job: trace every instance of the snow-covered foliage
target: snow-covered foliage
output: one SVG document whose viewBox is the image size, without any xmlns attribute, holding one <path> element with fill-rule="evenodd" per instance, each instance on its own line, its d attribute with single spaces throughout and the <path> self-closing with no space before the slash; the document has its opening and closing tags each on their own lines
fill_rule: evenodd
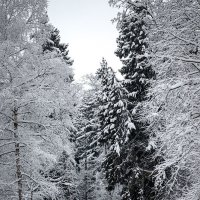
<svg viewBox="0 0 200 200">
<path fill-rule="evenodd" d="M 103 60 L 101 67 L 97 73 L 99 78 L 102 83 L 102 89 L 100 97 L 101 104 L 99 112 L 99 117 L 101 128 L 101 132 L 99 140 L 102 144 L 103 143 L 108 151 L 115 151 L 120 156 L 120 148 L 129 140 L 129 136 L 132 130 L 133 129 L 137 129 L 132 121 L 132 116 L 127 109 L 128 105 L 128 94 L 127 90 L 123 87 L 121 82 L 117 80 L 113 71 L 109 66 L 108 68 L 106 61 Z"/>
<path fill-rule="evenodd" d="M 47 2 L 44 0 L 20 0 L 16 1 L 1 1 L 0 4 L 0 99 L 0 146 L 1 150 L 0 157 L 0 199 L 4 200 L 13 198 L 24 199 L 42 199 L 46 196 L 51 197 L 53 200 L 59 192 L 55 183 L 50 181 L 42 175 L 42 171 L 47 170 L 52 164 L 56 162 L 56 157 L 64 150 L 71 156 L 73 156 L 73 146 L 69 140 L 70 134 L 76 131 L 71 120 L 71 116 L 74 112 L 74 106 L 76 102 L 75 90 L 71 84 L 67 81 L 72 74 L 71 70 L 61 56 L 56 56 L 54 52 L 43 53 L 42 45 L 46 42 L 51 27 L 47 23 L 46 8 Z"/>
<path fill-rule="evenodd" d="M 99 144 L 99 135 L 100 137 L 99 130 L 100 126 L 98 117 L 98 113 L 100 104 L 98 97 L 102 87 L 96 76 L 89 75 L 87 83 L 90 89 L 84 92 L 82 103 L 80 110 L 79 122 L 78 124 L 79 130 L 77 134 L 76 144 L 77 144 L 76 160 L 78 164 L 80 181 L 78 189 L 79 191 L 79 199 L 84 200 L 86 199 L 91 200 L 95 199 L 98 200 L 102 200 L 111 199 L 110 195 L 106 189 L 107 182 L 106 182 L 104 174 L 101 171 L 101 165 L 103 161 L 104 157 L 103 148 Z"/>
<path fill-rule="evenodd" d="M 99 140 L 100 144 L 104 146 L 105 152 L 105 157 L 102 164 L 103 170 L 105 173 L 108 184 L 107 188 L 110 191 L 115 189 L 117 185 L 121 183 L 121 179 L 123 172 L 123 170 L 120 165 L 123 159 L 123 155 L 124 147 L 129 140 L 130 135 L 133 129 L 136 129 L 132 119 L 132 115 L 127 108 L 128 108 L 128 94 L 127 90 L 123 87 L 122 82 L 118 81 L 112 69 L 106 65 L 108 64 L 104 59 L 101 64 L 101 68 L 98 70 L 97 74 L 102 86 L 102 90 L 99 94 L 99 100 L 101 103 L 98 114 L 100 125 L 100 131 Z"/>
<path fill-rule="evenodd" d="M 53 29 L 51 30 L 49 40 L 48 38 L 43 46 L 43 51 L 46 52 L 54 52 L 52 51 L 56 52 L 57 56 L 58 56 L 62 57 L 68 66 L 71 66 L 73 64 L 73 60 L 69 57 L 68 52 L 69 54 L 69 50 L 67 50 L 68 46 L 68 44 L 61 43 L 60 40 L 59 30 L 55 28 L 51 28 Z M 71 78 L 73 78 L 72 76 Z"/>
<path fill-rule="evenodd" d="M 149 79 L 154 78 L 154 73 L 149 62 L 148 49 L 147 50 L 148 45 L 147 30 L 146 32 L 147 26 L 145 20 L 144 20 L 147 14 L 147 9 L 143 6 L 139 7 L 130 9 L 124 13 L 122 15 L 118 20 L 119 36 L 117 39 L 117 49 L 115 53 L 120 59 L 123 65 L 120 71 L 124 78 L 125 79 L 124 84 L 129 93 L 129 99 L 136 102 L 141 101 L 145 99 L 146 92 L 149 85 Z"/>
<path fill-rule="evenodd" d="M 175 0 L 173 1 L 170 0 L 166 1 L 154 1 L 149 4 L 152 16 L 149 20 L 149 24 L 151 24 L 151 29 L 149 33 L 150 39 L 150 45 L 152 50 L 151 59 L 157 75 L 157 80 L 153 81 L 149 95 L 150 101 L 146 103 L 144 114 L 150 124 L 149 129 L 152 134 L 152 143 L 157 145 L 157 157 L 162 157 L 160 164 L 156 166 L 155 173 L 156 184 L 158 191 L 158 199 L 179 199 L 183 200 L 190 199 L 196 200 L 200 198 L 199 189 L 200 185 L 199 178 L 199 165 L 200 161 L 199 152 L 199 147 L 200 143 L 199 136 L 199 131 L 200 121 L 199 114 L 200 106 L 199 102 L 200 92 L 199 88 L 200 80 L 199 75 L 200 71 L 199 60 L 200 56 L 199 51 L 199 43 L 200 33 L 199 35 L 200 19 L 199 12 L 200 6 L 198 1 L 189 1 L 185 0 L 181 1 Z"/>
<path fill-rule="evenodd" d="M 64 150 L 58 158 L 55 164 L 45 172 L 42 173 L 44 173 L 43 176 L 53 183 L 55 183 L 59 191 L 56 197 L 58 199 L 62 200 L 69 199 L 78 200 L 78 188 L 77 190 L 78 183 L 78 179 L 76 171 L 76 163 L 69 154 L 65 151 Z M 50 195 L 49 197 L 45 197 L 45 200 L 51 200 L 52 198 Z"/>
</svg>

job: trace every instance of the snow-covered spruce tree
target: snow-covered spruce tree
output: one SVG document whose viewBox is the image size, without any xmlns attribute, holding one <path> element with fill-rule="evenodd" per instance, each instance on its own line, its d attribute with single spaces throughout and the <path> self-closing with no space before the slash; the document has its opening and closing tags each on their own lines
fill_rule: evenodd
<svg viewBox="0 0 200 200">
<path fill-rule="evenodd" d="M 200 106 L 199 102 L 200 90 L 199 86 L 200 82 L 199 75 L 200 70 L 199 61 L 200 57 L 199 50 L 199 36 L 200 19 L 199 12 L 200 6 L 199 1 L 189 1 L 185 0 L 181 1 L 176 0 L 172 1 L 155 1 L 150 5 L 152 10 L 152 15 L 156 23 L 152 28 L 150 35 L 150 42 L 152 49 L 152 59 L 153 65 L 157 74 L 157 79 L 153 83 L 149 95 L 152 97 L 151 100 L 146 102 L 144 115 L 148 120 L 152 131 L 156 137 L 152 137 L 152 141 L 157 142 L 157 155 L 162 155 L 164 159 L 155 169 L 156 186 L 159 190 L 159 195 L 157 199 L 183 200 L 190 199 L 198 200 L 200 196 L 199 191 L 200 186 L 199 177 L 199 165 L 200 161 L 199 152 L 199 129 L 200 125 L 199 114 Z"/>
<path fill-rule="evenodd" d="M 43 46 L 43 51 L 45 52 L 52 51 L 50 52 L 55 51 L 57 51 L 59 56 L 60 54 L 68 65 L 69 66 L 71 66 L 73 63 L 73 61 L 69 56 L 68 44 L 61 43 L 60 40 L 59 30 L 56 28 L 52 28 L 51 33 L 50 31 L 50 36 L 49 38 Z"/>
<path fill-rule="evenodd" d="M 44 54 L 42 47 L 48 34 L 49 26 L 47 25 L 46 4 L 46 0 L 32 0 L 6 1 L 0 1 L 0 61 L 0 100 L 1 104 L 0 111 L 0 146 L 1 150 L 0 157 L 0 174 L 1 178 L 0 185 L 0 199 L 7 199 L 16 198 L 20 200 L 28 198 L 31 199 L 43 199 L 44 196 L 54 198 L 58 191 L 54 184 L 41 175 L 41 170 L 45 171 L 56 159 L 57 154 L 61 153 L 64 149 L 72 156 L 72 146 L 68 139 L 69 132 L 74 129 L 71 121 L 69 109 L 71 112 L 75 100 L 71 94 L 73 90 L 65 80 L 71 75 L 71 70 L 66 67 L 66 63 L 52 53 Z M 49 117 L 51 113 L 55 114 L 55 120 Z M 61 108 L 66 108 L 61 112 L 57 113 Z"/>
<path fill-rule="evenodd" d="M 132 115 L 132 122 L 135 127 L 131 132 L 127 143 L 121 152 L 123 158 L 120 167 L 124 170 L 122 173 L 121 180 L 123 180 L 123 185 L 122 198 L 135 200 L 142 199 L 154 199 L 155 191 L 151 173 L 154 168 L 155 163 L 152 157 L 153 150 L 146 147 L 149 147 L 149 133 L 146 129 L 147 125 L 141 121 L 140 111 L 143 101 L 147 99 L 147 93 L 149 86 L 149 82 L 154 76 L 154 72 L 151 65 L 150 66 L 147 50 L 147 25 L 144 19 L 148 16 L 147 8 L 143 5 L 141 1 L 109 1 L 113 5 L 119 5 L 118 3 L 127 10 L 123 12 L 118 19 L 118 27 L 120 35 L 117 40 L 118 47 L 116 53 L 122 62 L 123 65 L 120 71 L 124 78 L 123 85 L 128 92 L 128 102 L 127 109 Z"/>
<path fill-rule="evenodd" d="M 118 47 L 116 53 L 117 57 L 119 57 L 122 62 L 123 66 L 120 70 L 121 74 L 123 75 L 125 80 L 124 83 L 125 88 L 129 91 L 129 98 L 132 103 L 137 103 L 142 101 L 146 99 L 146 95 L 149 84 L 149 79 L 154 78 L 154 73 L 151 66 L 149 62 L 147 50 L 147 33 L 146 29 L 147 29 L 146 23 L 144 19 L 147 14 L 147 9 L 142 5 L 135 3 L 127 12 L 123 14 L 118 24 L 119 28 L 119 36 L 117 40 Z"/>
<path fill-rule="evenodd" d="M 98 98 L 101 87 L 99 82 L 96 76 L 91 75 L 87 77 L 87 84 L 90 88 L 89 90 L 85 91 L 80 109 L 79 124 L 80 128 L 77 137 L 77 151 L 76 158 L 78 165 L 80 178 L 81 180 L 79 188 L 79 199 L 82 200 L 95 200 L 93 199 L 99 200 L 110 199 L 110 196 L 106 190 L 106 183 L 103 175 L 100 170 L 103 157 L 102 154 L 102 149 L 99 145 L 98 138 L 99 140 L 99 129 L 98 112 L 100 103 Z"/>
<path fill-rule="evenodd" d="M 131 113 L 127 110 L 128 102 L 128 94 L 127 90 L 123 87 L 121 82 L 117 80 L 116 76 L 111 68 L 107 66 L 106 60 L 103 60 L 101 67 L 97 73 L 98 77 L 102 84 L 101 99 L 100 101 L 102 102 L 98 113 L 100 124 L 100 133 L 99 142 L 104 146 L 105 150 L 105 158 L 103 162 L 103 167 L 106 174 L 106 177 L 108 181 L 108 190 L 110 191 L 114 189 L 116 184 L 122 182 L 121 178 L 123 171 L 120 166 L 122 162 L 123 158 L 121 151 L 124 147 L 128 141 L 132 129 L 135 129 L 135 125 L 132 122 L 132 118 Z"/>
</svg>

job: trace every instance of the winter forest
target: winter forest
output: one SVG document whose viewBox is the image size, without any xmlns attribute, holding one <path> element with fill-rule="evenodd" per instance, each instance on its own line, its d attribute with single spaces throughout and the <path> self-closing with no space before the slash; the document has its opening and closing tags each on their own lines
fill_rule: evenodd
<svg viewBox="0 0 200 200">
<path fill-rule="evenodd" d="M 47 10 L 48 4 L 47 0 L 0 0 L 0 200 L 200 200 L 200 52 L 199 48 L 200 38 L 200 0 L 108 0 L 109 5 L 118 10 L 117 16 L 112 20 L 118 32 L 115 55 L 121 62 L 119 73 L 111 67 L 104 58 L 99 61 L 99 67 L 95 74 L 90 74 L 85 77 L 83 85 L 74 80 L 73 60 L 70 56 L 70 47 L 66 44 L 61 42 L 60 31 L 52 25 L 49 19 Z M 121 74 L 122 78 L 118 78 L 117 74 Z"/>
</svg>

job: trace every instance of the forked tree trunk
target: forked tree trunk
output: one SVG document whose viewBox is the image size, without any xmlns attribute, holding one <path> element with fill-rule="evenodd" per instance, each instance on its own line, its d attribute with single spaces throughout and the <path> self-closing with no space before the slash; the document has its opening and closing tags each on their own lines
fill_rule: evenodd
<svg viewBox="0 0 200 200">
<path fill-rule="evenodd" d="M 23 199 L 22 188 L 22 176 L 20 162 L 20 146 L 18 134 L 18 112 L 17 103 L 15 100 L 14 111 L 13 109 L 14 125 L 14 129 L 15 145 L 15 151 L 16 167 L 16 172 L 18 188 L 18 192 L 17 190 L 19 200 L 22 200 Z"/>
</svg>

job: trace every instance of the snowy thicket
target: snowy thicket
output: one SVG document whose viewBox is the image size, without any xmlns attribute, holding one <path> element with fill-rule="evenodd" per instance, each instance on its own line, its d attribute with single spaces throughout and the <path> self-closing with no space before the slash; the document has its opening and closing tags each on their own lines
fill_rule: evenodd
<svg viewBox="0 0 200 200">
<path fill-rule="evenodd" d="M 200 160 L 199 153 L 200 148 L 199 131 L 200 120 L 199 116 L 200 103 L 199 105 L 200 95 L 199 85 L 200 83 L 199 74 L 200 70 L 199 63 L 199 41 L 200 35 L 199 31 L 200 23 L 200 19 L 199 12 L 200 6 L 198 1 L 189 1 L 185 0 L 181 1 L 176 0 L 172 1 L 154 1 L 149 6 L 152 15 L 151 22 L 151 28 L 149 32 L 152 52 L 152 60 L 157 76 L 157 80 L 153 81 L 150 93 L 151 101 L 147 102 L 144 111 L 146 117 L 150 124 L 149 128 L 152 133 L 152 143 L 157 144 L 157 156 L 162 156 L 163 160 L 160 164 L 156 166 L 155 172 L 156 186 L 159 191 L 159 199 L 179 199 L 183 200 L 190 199 L 196 200 L 200 198 L 199 189 L 200 185 L 199 178 L 199 164 Z"/>
<path fill-rule="evenodd" d="M 105 150 L 105 158 L 103 162 L 103 167 L 105 171 L 108 182 L 108 189 L 111 190 L 115 188 L 116 183 L 120 183 L 120 178 L 122 175 L 122 170 L 120 166 L 122 159 L 122 154 L 123 154 L 122 150 L 129 140 L 130 135 L 132 130 L 136 128 L 132 120 L 132 116 L 128 109 L 127 110 L 128 104 L 128 91 L 123 87 L 121 82 L 117 79 L 111 67 L 107 67 L 107 63 L 104 59 L 101 64 L 101 68 L 97 72 L 98 79 L 100 80 L 102 87 L 101 92 L 99 96 L 99 102 L 101 102 L 98 113 L 98 116 L 100 124 L 100 128 L 99 133 L 100 133 L 99 140 L 100 144 L 104 146 Z"/>
<path fill-rule="evenodd" d="M 72 76 L 72 71 L 62 56 L 57 56 L 61 53 L 56 51 L 44 52 L 42 47 L 46 42 L 52 28 L 51 26 L 47 24 L 46 7 L 47 2 L 44 0 L 29 0 L 7 1 L 0 1 L 0 101 L 0 178 L 0 199 L 4 200 L 14 198 L 21 199 L 42 199 L 46 197 L 54 198 L 59 192 L 55 183 L 48 178 L 42 175 L 55 162 L 58 155 L 65 151 L 69 156 L 73 156 L 73 145 L 69 139 L 70 135 L 76 131 L 72 123 L 71 116 L 75 112 L 74 107 L 76 101 L 75 90 L 70 82 L 66 81 Z"/>
<path fill-rule="evenodd" d="M 91 88 L 83 94 L 82 104 L 80 108 L 80 115 L 78 116 L 78 120 L 77 124 L 79 128 L 79 131 L 77 135 L 76 143 L 77 147 L 76 160 L 78 165 L 80 181 L 78 189 L 79 191 L 79 200 L 91 200 L 95 199 L 101 200 L 110 199 L 111 197 L 107 190 L 106 191 L 107 182 L 105 181 L 105 177 L 101 171 L 101 165 L 103 161 L 104 157 L 104 150 L 99 144 L 100 132 L 100 125 L 98 116 L 99 110 L 100 105 L 101 107 L 101 100 L 99 99 L 101 95 L 102 87 L 99 81 L 96 76 L 88 76 L 88 85 Z"/>
</svg>

